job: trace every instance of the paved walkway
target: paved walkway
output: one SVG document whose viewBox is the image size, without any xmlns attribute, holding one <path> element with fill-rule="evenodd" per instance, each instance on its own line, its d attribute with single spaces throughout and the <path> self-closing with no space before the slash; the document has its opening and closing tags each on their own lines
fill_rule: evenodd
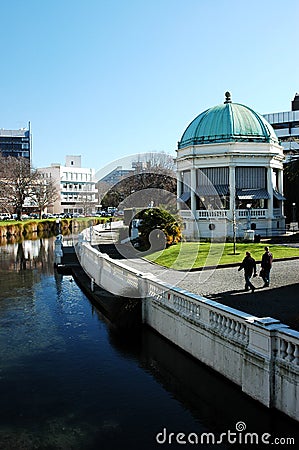
<svg viewBox="0 0 299 450">
<path fill-rule="evenodd" d="M 273 262 L 273 268 L 271 272 L 271 282 L 269 288 L 262 288 L 263 284 L 263 280 L 259 277 L 253 278 L 252 281 L 256 288 L 254 293 L 244 291 L 244 276 L 243 271 L 238 272 L 238 267 L 220 268 L 196 272 L 178 272 L 171 270 L 163 269 L 143 260 L 135 260 L 129 259 L 121 262 L 143 272 L 149 272 L 154 274 L 162 280 L 170 284 L 176 285 L 191 292 L 198 294 L 239 310 L 246 312 L 259 317 L 273 317 L 278 319 L 282 322 L 299 331 L 299 260 Z"/>
<path fill-rule="evenodd" d="M 271 317 L 279 319 L 282 322 L 299 331 L 299 259 L 284 261 L 275 261 L 275 253 L 274 258 L 273 267 L 271 273 L 271 280 L 269 288 L 262 288 L 263 284 L 263 280 L 259 277 L 253 278 L 252 281 L 256 288 L 254 293 L 244 291 L 244 271 L 238 271 L 238 267 L 221 268 L 192 272 L 182 272 L 164 268 L 140 258 L 126 259 L 121 259 L 121 262 L 142 272 L 154 274 L 163 281 L 211 299 L 226 305 L 259 317 Z M 244 256 L 240 255 L 240 262 Z"/>
</svg>

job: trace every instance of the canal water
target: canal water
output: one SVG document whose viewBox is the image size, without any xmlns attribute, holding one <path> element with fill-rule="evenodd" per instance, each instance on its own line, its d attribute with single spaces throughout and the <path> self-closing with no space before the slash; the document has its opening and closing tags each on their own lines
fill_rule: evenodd
<svg viewBox="0 0 299 450">
<path fill-rule="evenodd" d="M 0 246 L 0 450 L 69 450 L 124 449 L 137 450 L 163 448 L 244 448 L 245 433 L 255 433 L 260 449 L 263 439 L 271 443 L 276 439 L 295 439 L 295 446 L 299 442 L 297 424 L 283 415 L 269 410 L 241 393 L 238 388 L 199 363 L 147 328 L 129 335 L 114 328 L 81 291 L 71 276 L 58 275 L 53 268 L 53 239 L 41 239 Z"/>
</svg>

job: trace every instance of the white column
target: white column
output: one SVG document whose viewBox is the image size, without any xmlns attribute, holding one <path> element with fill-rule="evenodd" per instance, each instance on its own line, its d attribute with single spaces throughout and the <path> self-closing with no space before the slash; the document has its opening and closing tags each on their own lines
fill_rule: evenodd
<svg viewBox="0 0 299 450">
<path fill-rule="evenodd" d="M 233 214 L 233 213 L 236 208 L 236 204 L 235 199 L 236 193 L 235 174 L 235 166 L 233 165 L 232 164 L 229 168 L 229 179 L 230 199 L 230 215 L 232 218 Z"/>
<path fill-rule="evenodd" d="M 179 211 L 181 208 L 180 202 L 180 198 L 183 192 L 182 193 L 183 189 L 182 174 L 181 170 L 180 172 L 179 170 L 177 173 L 177 210 Z"/>
<path fill-rule="evenodd" d="M 238 218 L 237 216 L 236 205 L 236 192 L 235 171 L 235 165 L 230 165 L 229 170 L 229 178 L 230 200 L 230 212 L 229 214 L 231 222 L 231 226 L 227 225 L 228 229 L 228 234 L 232 236 L 234 235 L 234 230 L 235 232 L 237 231 L 237 227 L 236 222 Z"/>
<path fill-rule="evenodd" d="M 177 198 L 179 199 L 181 197 L 182 193 L 182 173 L 183 172 L 179 171 L 177 173 Z"/>
<path fill-rule="evenodd" d="M 195 168 L 191 168 L 191 211 L 194 218 L 195 220 L 196 218 L 196 193 L 195 195 L 196 189 L 196 170 Z"/>
<path fill-rule="evenodd" d="M 268 201 L 268 217 L 271 219 L 273 219 L 273 190 L 272 173 L 272 169 L 273 168 L 269 167 L 267 169 L 267 190 L 270 196 L 270 198 Z"/>
<path fill-rule="evenodd" d="M 282 194 L 283 194 L 283 170 L 278 170 L 278 175 L 277 173 L 278 177 L 277 182 L 278 191 Z"/>
<path fill-rule="evenodd" d="M 196 220 L 197 216 L 196 205 L 196 191 L 197 183 L 196 170 L 195 168 L 191 168 L 191 209 L 193 225 L 193 238 L 198 240 L 199 234 L 198 224 Z"/>
<path fill-rule="evenodd" d="M 278 170 L 278 176 L 277 185 L 279 193 L 283 194 L 283 170 L 281 169 L 282 170 Z M 281 204 L 281 216 L 284 216 L 284 201 L 282 201 Z"/>
</svg>

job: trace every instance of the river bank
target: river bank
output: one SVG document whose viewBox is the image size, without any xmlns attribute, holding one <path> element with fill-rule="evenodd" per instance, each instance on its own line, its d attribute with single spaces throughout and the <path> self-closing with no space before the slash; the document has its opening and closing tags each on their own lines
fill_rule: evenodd
<svg viewBox="0 0 299 450">
<path fill-rule="evenodd" d="M 0 225 L 0 245 L 8 243 L 13 243 L 23 239 L 34 239 L 42 237 L 50 237 L 60 233 L 65 236 L 74 232 L 79 232 L 88 226 L 93 226 L 105 222 L 105 219 L 97 218 L 84 218 L 80 219 L 41 219 L 21 221 L 14 221 L 2 222 Z"/>
</svg>

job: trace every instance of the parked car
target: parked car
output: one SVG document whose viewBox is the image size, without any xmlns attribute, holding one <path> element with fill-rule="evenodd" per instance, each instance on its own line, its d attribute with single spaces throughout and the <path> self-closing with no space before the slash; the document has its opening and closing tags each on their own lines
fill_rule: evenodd
<svg viewBox="0 0 299 450">
<path fill-rule="evenodd" d="M 56 217 L 52 214 L 49 214 L 48 212 L 48 214 L 44 213 L 42 216 L 42 219 L 54 218 Z"/>
<path fill-rule="evenodd" d="M 0 213 L 0 220 L 4 221 L 5 220 L 10 220 L 11 218 L 11 214 L 7 213 Z"/>
</svg>

